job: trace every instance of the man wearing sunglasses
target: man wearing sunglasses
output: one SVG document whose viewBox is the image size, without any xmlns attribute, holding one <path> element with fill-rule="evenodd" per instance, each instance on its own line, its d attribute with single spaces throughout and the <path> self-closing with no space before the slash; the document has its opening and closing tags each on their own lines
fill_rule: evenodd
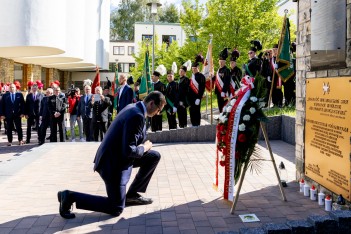
<svg viewBox="0 0 351 234">
<path fill-rule="evenodd" d="M 164 95 L 161 92 L 155 91 L 149 94 L 144 100 L 127 106 L 120 112 L 112 123 L 97 151 L 94 162 L 94 171 L 98 171 L 106 186 L 107 197 L 80 193 L 66 190 L 58 192 L 58 199 L 60 203 L 59 210 L 61 217 L 68 219 L 75 218 L 75 214 L 70 211 L 72 204 L 76 202 L 76 208 L 81 209 L 106 213 L 115 216 L 119 216 L 123 211 L 126 205 L 143 205 L 150 204 L 154 201 L 150 198 L 142 197 L 139 192 L 144 193 L 160 159 L 160 154 L 156 151 L 152 150 L 152 144 L 149 140 L 145 141 L 146 135 L 145 117 L 152 117 L 160 112 L 166 103 Z M 126 187 L 132 172 L 133 167 L 139 167 L 139 170 L 127 193 Z"/>
</svg>

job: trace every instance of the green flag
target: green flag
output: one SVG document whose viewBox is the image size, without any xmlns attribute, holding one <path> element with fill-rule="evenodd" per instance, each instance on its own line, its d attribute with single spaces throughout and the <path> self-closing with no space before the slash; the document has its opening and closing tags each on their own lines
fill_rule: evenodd
<svg viewBox="0 0 351 234">
<path fill-rule="evenodd" d="M 118 95 L 117 91 L 118 91 L 119 84 L 118 77 L 118 65 L 116 62 L 115 67 L 115 74 L 114 89 L 113 88 L 114 94 L 114 101 L 113 106 L 114 104 L 114 109 L 117 109 L 117 100 L 116 96 Z"/>
<path fill-rule="evenodd" d="M 139 91 L 139 99 L 142 100 L 152 91 L 153 91 L 153 86 L 151 80 L 149 62 L 149 53 L 147 50 L 145 53 L 145 58 L 141 80 Z"/>
<path fill-rule="evenodd" d="M 289 18 L 285 16 L 283 24 L 283 26 L 279 43 L 278 48 L 278 53 L 277 60 L 278 66 L 277 73 L 283 82 L 285 82 L 293 76 L 295 72 L 294 69 L 293 62 L 293 58 L 290 49 L 290 27 Z"/>
</svg>

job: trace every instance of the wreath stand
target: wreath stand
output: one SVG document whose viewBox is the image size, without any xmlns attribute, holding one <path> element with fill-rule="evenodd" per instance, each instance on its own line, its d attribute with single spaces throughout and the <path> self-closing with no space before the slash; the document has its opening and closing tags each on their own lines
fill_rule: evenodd
<svg viewBox="0 0 351 234">
<path fill-rule="evenodd" d="M 265 139 L 266 144 L 269 152 L 270 154 L 271 159 L 275 172 L 282 197 L 283 202 L 284 201 L 287 201 L 282 185 L 280 178 L 275 161 L 271 148 L 268 137 L 267 132 L 265 126 L 262 122 L 260 122 L 260 126 Z M 234 214 L 235 208 L 237 204 L 239 197 L 240 192 L 244 179 L 249 163 L 250 162 L 245 163 L 245 164 L 241 174 L 240 179 L 236 193 L 234 196 L 234 200 L 230 213 L 233 214 Z"/>
</svg>

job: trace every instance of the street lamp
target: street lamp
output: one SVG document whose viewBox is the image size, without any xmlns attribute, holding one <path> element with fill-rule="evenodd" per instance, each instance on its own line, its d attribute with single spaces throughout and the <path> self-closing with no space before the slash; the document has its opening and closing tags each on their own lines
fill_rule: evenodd
<svg viewBox="0 0 351 234">
<path fill-rule="evenodd" d="M 154 57 L 155 57 L 154 53 L 155 49 L 155 18 L 157 14 L 157 8 L 161 6 L 162 6 L 162 4 L 158 2 L 154 1 L 147 3 L 147 6 L 150 6 L 151 10 L 151 12 L 153 19 L 153 35 L 152 39 L 153 43 L 152 48 L 152 72 L 154 72 Z"/>
</svg>

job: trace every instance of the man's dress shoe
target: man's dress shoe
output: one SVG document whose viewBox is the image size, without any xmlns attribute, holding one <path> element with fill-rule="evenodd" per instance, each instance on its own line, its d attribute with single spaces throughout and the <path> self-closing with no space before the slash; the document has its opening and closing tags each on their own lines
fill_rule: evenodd
<svg viewBox="0 0 351 234">
<path fill-rule="evenodd" d="M 66 219 L 71 219 L 75 218 L 75 214 L 70 212 L 70 210 L 72 203 L 69 198 L 69 191 L 67 190 L 63 190 L 65 191 L 59 191 L 57 195 L 58 196 L 58 200 L 60 204 L 59 207 L 59 212 L 61 216 L 62 217 Z"/>
<path fill-rule="evenodd" d="M 150 198 L 146 198 L 141 196 L 142 195 L 137 194 L 133 196 L 128 196 L 128 194 L 126 200 L 126 204 L 127 206 L 134 205 L 145 205 L 150 204 L 154 201 Z"/>
</svg>

